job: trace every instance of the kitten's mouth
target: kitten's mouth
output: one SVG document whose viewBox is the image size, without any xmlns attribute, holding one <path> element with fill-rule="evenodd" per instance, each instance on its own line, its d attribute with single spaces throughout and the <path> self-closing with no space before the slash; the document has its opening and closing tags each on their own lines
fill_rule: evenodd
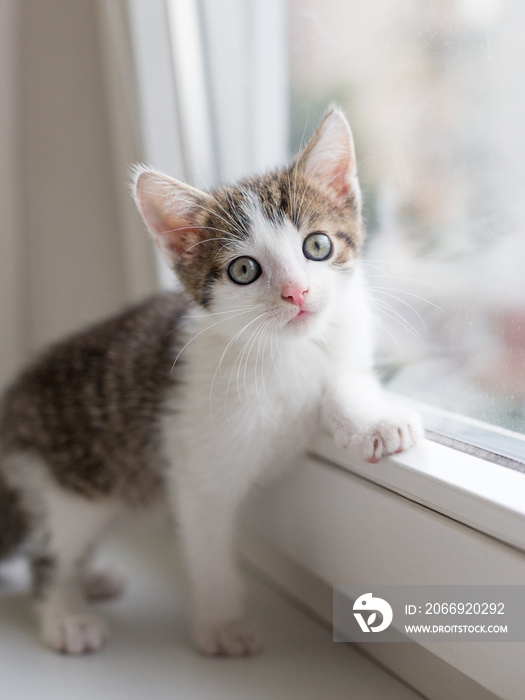
<svg viewBox="0 0 525 700">
<path fill-rule="evenodd" d="M 314 315 L 313 312 L 307 310 L 301 309 L 288 323 L 293 325 L 300 324 L 305 322 Z"/>
</svg>

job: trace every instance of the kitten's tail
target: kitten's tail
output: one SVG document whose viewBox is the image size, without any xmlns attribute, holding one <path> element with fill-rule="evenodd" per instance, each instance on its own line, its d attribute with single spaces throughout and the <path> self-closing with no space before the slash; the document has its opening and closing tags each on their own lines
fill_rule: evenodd
<svg viewBox="0 0 525 700">
<path fill-rule="evenodd" d="M 10 488 L 0 470 L 0 560 L 8 557 L 15 553 L 23 543 L 29 532 L 29 521 L 21 502 L 18 492 Z"/>
</svg>

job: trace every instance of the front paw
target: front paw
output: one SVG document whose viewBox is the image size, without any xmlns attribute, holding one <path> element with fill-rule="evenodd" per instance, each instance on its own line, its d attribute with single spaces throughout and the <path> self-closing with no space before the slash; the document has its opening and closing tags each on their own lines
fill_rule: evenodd
<svg viewBox="0 0 525 700">
<path fill-rule="evenodd" d="M 103 619 L 95 615 L 87 613 L 64 613 L 56 616 L 51 616 L 44 620 L 42 630 L 43 639 L 47 646 L 63 654 L 78 655 L 97 651 L 104 645 L 108 637 L 108 627 Z"/>
<path fill-rule="evenodd" d="M 229 623 L 217 624 L 200 624 L 193 632 L 193 640 L 198 650 L 206 655 L 219 656 L 245 656 L 253 654 L 261 648 L 260 636 L 244 621 L 234 621 Z"/>
<path fill-rule="evenodd" d="M 376 463 L 383 457 L 401 452 L 412 447 L 422 439 L 423 433 L 421 421 L 417 413 L 404 407 L 396 407 L 392 406 L 384 417 L 369 425 L 351 438 L 351 444 L 356 447 L 363 458 L 370 463 Z"/>
</svg>

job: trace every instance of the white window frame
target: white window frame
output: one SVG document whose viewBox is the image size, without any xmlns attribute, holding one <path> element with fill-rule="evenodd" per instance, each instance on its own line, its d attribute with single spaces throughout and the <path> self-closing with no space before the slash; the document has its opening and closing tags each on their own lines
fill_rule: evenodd
<svg viewBox="0 0 525 700">
<path fill-rule="evenodd" d="M 245 519 L 243 552 L 246 560 L 298 597 L 326 621 L 331 621 L 330 586 L 343 583 L 516 584 L 525 583 L 525 475 L 428 440 L 415 449 L 370 465 L 339 449 L 328 437 L 321 434 L 293 473 L 252 500 Z M 221 176 L 226 180 L 284 162 L 288 129 L 285 0 L 225 0 L 219 4 L 208 0 L 128 0 L 146 160 L 159 169 L 194 182 L 204 175 L 210 186 L 220 179 L 213 158 L 219 156 Z M 367 650 L 430 698 L 521 698 L 525 685 L 524 644 L 428 644 L 374 645 Z M 172 54 L 168 26 L 175 40 L 182 27 L 179 13 L 186 13 L 193 35 L 193 49 L 211 51 L 207 66 L 194 62 L 190 67 L 199 84 L 177 81 L 177 75 L 186 70 L 184 60 L 192 61 L 192 50 Z M 185 139 L 198 123 L 210 148 L 191 151 Z M 194 122 L 184 110 L 190 103 L 197 112 Z M 156 27 L 154 54 L 148 28 Z M 211 77 L 211 89 L 205 90 L 204 82 Z M 248 50 L 246 62 L 238 59 Z M 238 89 L 249 82 L 250 90 Z M 171 22 L 166 18 L 169 3 Z M 226 55 L 220 48 L 230 46 Z"/>
<path fill-rule="evenodd" d="M 322 435 L 316 442 L 314 452 L 318 457 L 351 473 L 381 486 L 476 530 L 525 552 L 525 475 L 485 459 L 468 454 L 429 439 L 425 440 L 422 445 L 375 464 L 369 464 L 337 447 L 329 437 Z"/>
<path fill-rule="evenodd" d="M 525 556 L 522 543 L 519 549 L 487 534 L 487 523 L 500 522 L 507 529 L 511 517 L 523 528 L 523 514 L 509 502 L 502 507 L 502 497 L 495 501 L 488 497 L 488 492 L 473 497 L 473 515 L 487 517 L 479 522 L 481 529 L 465 523 L 465 507 L 454 508 L 454 517 L 446 516 L 447 500 L 468 503 L 471 496 L 469 492 L 440 478 L 438 466 L 450 460 L 451 468 L 490 468 L 485 462 L 428 441 L 412 451 L 382 460 L 376 465 L 368 465 L 339 451 L 323 436 L 315 448 L 329 456 L 330 461 L 316 456 L 304 457 L 284 479 L 259 492 L 246 509 L 243 554 L 247 561 L 289 591 L 329 624 L 331 620 L 331 586 L 338 584 L 371 585 L 431 585 L 522 584 L 525 580 Z M 486 697 L 521 699 L 525 685 L 524 643 L 479 643 L 459 642 L 426 644 L 381 644 L 363 645 L 365 652 L 374 656 L 431 700 L 449 700 L 460 696 L 464 700 L 481 700 Z M 503 467 L 494 467 L 501 472 L 511 472 Z"/>
</svg>

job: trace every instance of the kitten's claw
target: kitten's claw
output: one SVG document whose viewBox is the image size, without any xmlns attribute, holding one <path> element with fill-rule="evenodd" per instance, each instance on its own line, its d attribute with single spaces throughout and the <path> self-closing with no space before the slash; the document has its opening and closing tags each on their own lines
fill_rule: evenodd
<svg viewBox="0 0 525 700">
<path fill-rule="evenodd" d="M 259 636 L 248 624 L 243 621 L 239 621 L 220 625 L 201 626 L 194 631 L 193 636 L 194 643 L 199 651 L 207 655 L 218 656 L 245 656 L 250 655 L 258 651 L 261 647 L 261 641 Z"/>
<path fill-rule="evenodd" d="M 66 654 L 76 655 L 94 652 L 100 649 L 107 641 L 109 634 L 108 628 L 104 620 L 97 616 L 89 614 L 65 614 L 48 619 L 44 622 L 42 631 L 44 642 L 55 651 Z"/>
<path fill-rule="evenodd" d="M 92 600 L 101 600 L 113 598 L 120 596 L 124 591 L 126 583 L 125 577 L 110 569 L 106 570 L 96 570 L 87 571 L 83 578 L 83 590 L 86 597 Z"/>
<path fill-rule="evenodd" d="M 359 434 L 352 437 L 351 442 L 358 450 L 363 458 L 370 463 L 376 463 L 383 457 L 401 452 L 410 448 L 420 441 L 423 435 L 423 430 L 419 416 L 408 408 L 392 408 L 392 413 L 368 428 Z"/>
</svg>

